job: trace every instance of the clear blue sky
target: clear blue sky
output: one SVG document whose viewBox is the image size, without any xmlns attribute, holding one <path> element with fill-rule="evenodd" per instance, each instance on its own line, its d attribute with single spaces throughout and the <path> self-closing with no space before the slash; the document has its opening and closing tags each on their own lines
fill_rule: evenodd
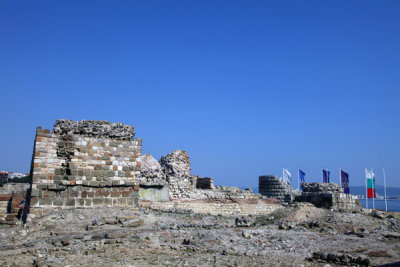
<svg viewBox="0 0 400 267">
<path fill-rule="evenodd" d="M 297 179 L 297 167 L 305 171 L 307 181 L 320 181 L 323 166 L 333 171 L 333 180 L 337 181 L 338 169 L 342 168 L 350 173 L 350 185 L 363 185 L 364 167 L 377 168 L 377 184 L 382 184 L 381 168 L 385 166 L 389 185 L 400 186 L 400 1 L 97 1 L 20 1 L 2 0 L 0 4 L 0 87 L 1 93 L 0 170 L 28 172 L 29 168 L 36 125 L 51 129 L 56 118 L 106 120 L 136 125 L 136 137 L 143 137 L 143 151 L 159 158 L 175 149 L 184 149 L 190 154 L 193 174 L 214 177 L 216 184 L 257 187 L 259 174 L 281 174 L 282 167 L 287 167 Z"/>
</svg>

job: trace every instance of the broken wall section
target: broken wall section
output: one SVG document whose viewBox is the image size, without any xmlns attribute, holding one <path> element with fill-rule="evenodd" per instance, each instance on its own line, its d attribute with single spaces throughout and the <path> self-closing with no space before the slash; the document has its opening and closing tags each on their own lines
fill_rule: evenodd
<svg viewBox="0 0 400 267">
<path fill-rule="evenodd" d="M 332 208 L 347 210 L 360 210 L 363 208 L 359 200 L 356 196 L 349 194 L 344 194 L 343 188 L 339 185 L 334 183 L 302 183 L 303 190 L 300 195 L 296 196 L 295 199 L 296 202 L 308 202 L 313 204 L 317 207 Z"/>
<path fill-rule="evenodd" d="M 19 204 L 25 199 L 26 193 L 30 185 L 25 183 L 7 183 L 0 187 L 0 223 L 3 223 L 5 221 L 10 222 L 14 220 L 17 216 L 19 211 Z"/>
<path fill-rule="evenodd" d="M 128 126 L 118 123 L 111 123 L 104 121 L 86 121 L 78 122 L 66 120 L 57 120 L 54 126 L 53 133 L 38 127 L 35 139 L 33 159 L 31 171 L 32 182 L 31 199 L 31 207 L 33 211 L 37 208 L 56 207 L 90 207 L 100 205 L 126 205 L 137 204 L 138 192 L 138 186 L 135 178 L 139 175 L 141 163 L 140 158 L 142 147 L 142 139 L 133 137 L 134 131 L 132 126 Z"/>
</svg>

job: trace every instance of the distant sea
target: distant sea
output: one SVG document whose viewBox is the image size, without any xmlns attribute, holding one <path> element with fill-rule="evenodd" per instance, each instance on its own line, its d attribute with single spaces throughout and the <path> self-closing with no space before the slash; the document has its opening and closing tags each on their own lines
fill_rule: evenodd
<svg viewBox="0 0 400 267">
<path fill-rule="evenodd" d="M 387 200 L 388 211 L 400 211 L 400 200 Z M 375 208 L 385 210 L 385 201 L 380 199 L 379 200 L 375 199 Z M 372 208 L 373 207 L 373 203 L 372 199 L 369 199 L 368 202 L 368 208 Z M 360 199 L 361 204 L 366 208 L 366 200 L 364 199 Z"/>
</svg>

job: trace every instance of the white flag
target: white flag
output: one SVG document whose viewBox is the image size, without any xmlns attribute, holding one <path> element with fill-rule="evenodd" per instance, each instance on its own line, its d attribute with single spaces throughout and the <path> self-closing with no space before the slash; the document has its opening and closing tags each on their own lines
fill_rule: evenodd
<svg viewBox="0 0 400 267">
<path fill-rule="evenodd" d="M 284 177 L 283 177 L 285 182 L 290 185 L 291 183 L 291 174 L 288 170 L 284 168 L 283 171 L 283 173 Z"/>
</svg>

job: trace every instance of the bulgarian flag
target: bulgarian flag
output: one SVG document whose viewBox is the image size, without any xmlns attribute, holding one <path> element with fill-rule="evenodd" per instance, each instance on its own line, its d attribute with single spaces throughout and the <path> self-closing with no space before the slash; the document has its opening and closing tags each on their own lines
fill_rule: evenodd
<svg viewBox="0 0 400 267">
<path fill-rule="evenodd" d="M 367 198 L 376 198 L 375 185 L 375 175 L 373 171 L 365 169 L 365 173 L 367 181 Z"/>
</svg>

